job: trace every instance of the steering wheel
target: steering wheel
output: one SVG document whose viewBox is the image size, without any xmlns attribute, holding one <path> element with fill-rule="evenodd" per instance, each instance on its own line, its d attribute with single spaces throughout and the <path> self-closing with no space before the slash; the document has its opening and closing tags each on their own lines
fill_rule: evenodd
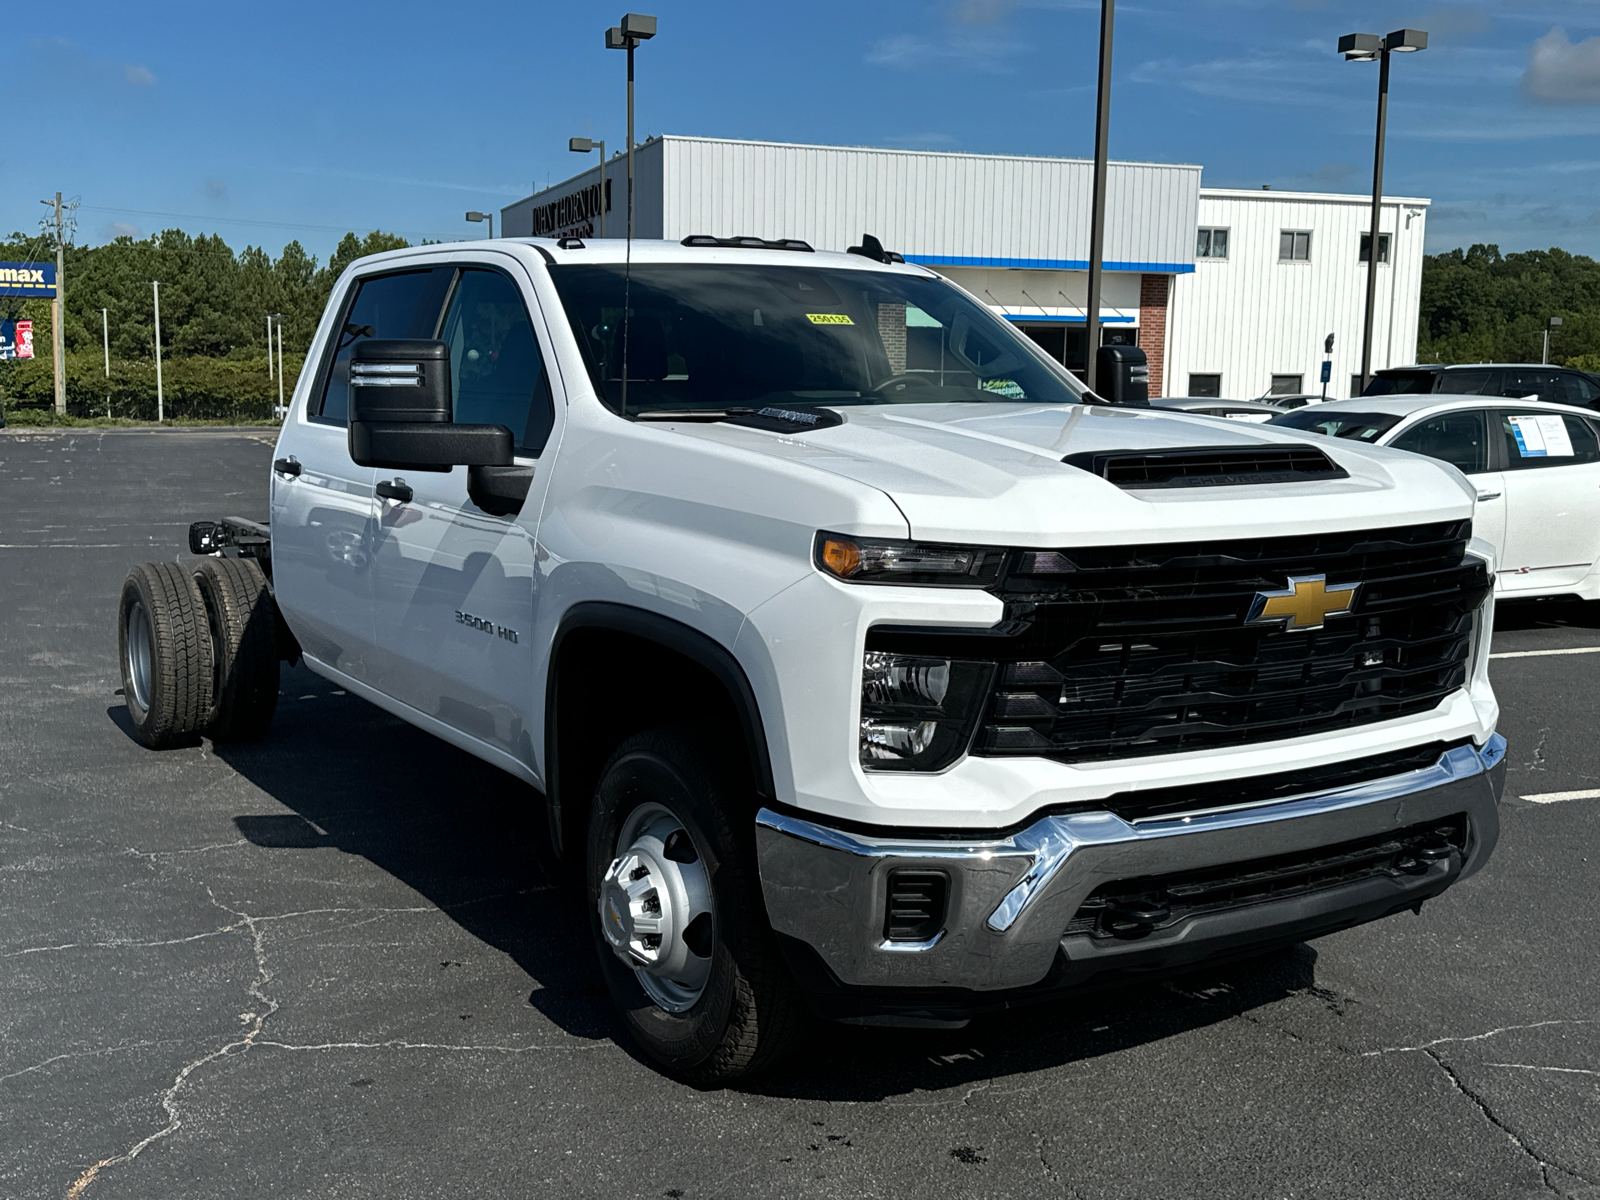
<svg viewBox="0 0 1600 1200">
<path fill-rule="evenodd" d="M 925 374 L 908 372 L 893 375 L 872 387 L 872 391 L 882 393 L 891 388 L 897 388 L 901 389 L 913 384 L 923 387 L 938 386 Z"/>
</svg>

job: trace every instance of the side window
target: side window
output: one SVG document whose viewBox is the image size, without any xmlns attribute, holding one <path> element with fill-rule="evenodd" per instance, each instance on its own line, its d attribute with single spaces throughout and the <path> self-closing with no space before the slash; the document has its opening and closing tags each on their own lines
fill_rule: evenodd
<svg viewBox="0 0 1600 1200">
<path fill-rule="evenodd" d="M 1425 420 L 1403 432 L 1390 443 L 1392 447 L 1431 457 L 1451 464 L 1466 474 L 1481 473 L 1488 470 L 1488 461 L 1484 414 L 1480 411 L 1464 411 L 1439 415 Z"/>
<path fill-rule="evenodd" d="M 423 270 L 365 278 L 357 283 L 337 336 L 335 356 L 327 377 L 317 414 L 325 420 L 342 424 L 348 420 L 348 362 L 354 342 L 364 337 L 389 338 L 433 338 L 440 310 L 452 271 L 448 268 L 432 268 Z"/>
<path fill-rule="evenodd" d="M 535 456 L 543 450 L 553 425 L 553 402 L 548 376 L 523 296 L 510 278 L 496 270 L 467 268 L 461 272 L 445 316 L 442 338 L 449 345 L 455 422 L 502 424 L 511 430 L 521 451 Z"/>
<path fill-rule="evenodd" d="M 1511 409 L 1498 415 L 1505 446 L 1506 467 L 1510 470 L 1562 466 L 1600 462 L 1600 443 L 1594 425 L 1580 416 L 1549 413 L 1518 412 Z"/>
<path fill-rule="evenodd" d="M 1504 370 L 1498 394 L 1504 397 L 1522 399 L 1533 397 L 1546 402 L 1564 402 L 1568 396 L 1560 373 L 1548 370 L 1516 368 Z"/>
<path fill-rule="evenodd" d="M 1600 385 L 1591 377 L 1573 372 L 1567 377 L 1573 398 L 1570 402 L 1586 406 L 1595 406 L 1600 400 Z"/>
<path fill-rule="evenodd" d="M 1483 393 L 1494 375 L 1491 371 L 1452 371 L 1439 371 L 1435 388 L 1436 392 L 1454 395 L 1477 395 Z"/>
</svg>

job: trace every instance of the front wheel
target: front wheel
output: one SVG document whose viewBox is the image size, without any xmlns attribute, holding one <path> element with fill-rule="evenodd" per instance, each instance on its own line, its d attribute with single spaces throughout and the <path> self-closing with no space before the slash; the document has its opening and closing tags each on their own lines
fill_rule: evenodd
<svg viewBox="0 0 1600 1200">
<path fill-rule="evenodd" d="M 701 738 L 685 729 L 641 733 L 622 743 L 605 767 L 593 802 L 588 838 L 588 880 L 593 934 L 608 988 L 636 1042 L 648 1057 L 671 1074 L 699 1086 L 718 1085 L 771 1065 L 793 1046 L 803 1026 L 804 1006 L 787 972 L 767 921 L 756 871 L 751 799 Z"/>
</svg>

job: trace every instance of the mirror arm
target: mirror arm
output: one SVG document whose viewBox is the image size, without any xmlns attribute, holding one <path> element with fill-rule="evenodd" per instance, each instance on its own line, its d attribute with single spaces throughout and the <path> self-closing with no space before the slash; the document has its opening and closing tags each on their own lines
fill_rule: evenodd
<svg viewBox="0 0 1600 1200">
<path fill-rule="evenodd" d="M 493 516 L 516 516 L 525 504 L 536 471 L 533 465 L 514 464 L 507 466 L 473 466 L 468 469 L 468 496 L 479 509 Z"/>
</svg>

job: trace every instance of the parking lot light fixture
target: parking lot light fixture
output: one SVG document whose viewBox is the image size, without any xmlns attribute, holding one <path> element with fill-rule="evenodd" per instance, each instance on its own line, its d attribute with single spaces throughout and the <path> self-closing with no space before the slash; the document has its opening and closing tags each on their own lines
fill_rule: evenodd
<svg viewBox="0 0 1600 1200">
<path fill-rule="evenodd" d="M 1562 327 L 1563 319 L 1557 316 L 1552 316 L 1547 320 L 1543 335 L 1543 349 L 1541 363 L 1547 365 L 1549 362 L 1551 335 L 1552 330 Z"/>
<path fill-rule="evenodd" d="M 654 37 L 657 31 L 657 19 L 653 16 L 632 13 L 624 15 L 619 26 L 610 27 L 605 34 L 605 48 L 626 50 L 627 56 L 626 111 L 627 197 L 627 236 L 631 243 L 634 229 L 634 52 L 639 44 Z"/>
<path fill-rule="evenodd" d="M 599 237 L 606 238 L 606 213 L 607 203 L 605 169 L 607 160 L 606 155 L 606 143 L 602 140 L 593 140 L 581 137 L 569 138 L 569 151 L 577 153 L 587 153 L 598 150 L 600 165 L 600 181 L 601 193 L 599 205 Z"/>
<path fill-rule="evenodd" d="M 469 210 L 465 215 L 465 219 L 469 222 L 480 223 L 487 221 L 489 226 L 488 237 L 492 241 L 494 237 L 494 214 Z"/>
<path fill-rule="evenodd" d="M 1377 274 L 1380 256 L 1379 221 L 1381 204 L 1390 57 L 1392 53 L 1408 53 L 1426 49 L 1429 35 L 1422 30 L 1400 29 L 1382 38 L 1375 34 L 1355 33 L 1339 38 L 1338 51 L 1349 61 L 1376 61 L 1380 63 L 1372 199 L 1369 232 L 1370 237 L 1361 370 L 1362 391 L 1370 382 Z"/>
</svg>

